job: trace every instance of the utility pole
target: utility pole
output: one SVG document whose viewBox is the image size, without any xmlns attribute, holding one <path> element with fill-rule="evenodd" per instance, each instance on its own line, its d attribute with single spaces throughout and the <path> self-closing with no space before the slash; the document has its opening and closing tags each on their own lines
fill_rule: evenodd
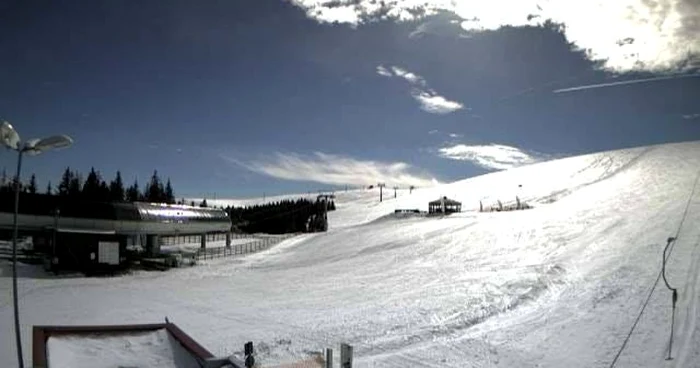
<svg viewBox="0 0 700 368">
<path fill-rule="evenodd" d="M 397 191 L 398 187 L 396 186 L 393 187 L 394 191 L 394 198 L 397 198 Z"/>
<path fill-rule="evenodd" d="M 377 185 L 380 189 L 380 202 L 384 201 L 383 200 L 383 189 L 385 186 L 385 184 L 383 183 L 378 183 Z"/>
</svg>

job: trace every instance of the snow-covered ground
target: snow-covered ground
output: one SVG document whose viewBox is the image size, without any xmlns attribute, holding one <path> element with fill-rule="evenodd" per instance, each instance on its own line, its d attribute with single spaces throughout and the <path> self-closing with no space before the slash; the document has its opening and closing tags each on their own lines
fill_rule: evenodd
<svg viewBox="0 0 700 368">
<path fill-rule="evenodd" d="M 105 367 L 149 367 L 176 368 L 197 367 L 197 360 L 174 338 L 164 329 L 148 332 L 114 334 L 102 336 L 98 335 L 90 336 L 78 335 L 53 336 L 48 338 L 47 345 L 47 356 L 48 364 L 52 367 L 86 368 Z"/>
<path fill-rule="evenodd" d="M 313 352 L 345 342 L 354 346 L 356 366 L 395 367 L 608 367 L 623 343 L 659 274 L 663 249 L 669 236 L 679 235 L 667 263 L 669 282 L 679 289 L 673 360 L 665 361 L 671 317 L 671 293 L 659 282 L 616 367 L 695 367 L 700 359 L 700 331 L 698 301 L 700 288 L 700 188 L 691 199 L 684 224 L 678 231 L 700 167 L 700 141 L 624 150 L 563 159 L 492 174 L 435 187 L 409 191 L 385 191 L 385 202 L 378 203 L 378 189 L 336 192 L 337 211 L 329 213 L 330 229 L 327 233 L 300 235 L 254 255 L 202 262 L 200 266 L 164 272 L 140 272 L 117 278 L 49 278 L 32 266 L 22 265 L 19 289 L 25 360 L 30 358 L 31 326 L 41 324 L 89 324 L 159 322 L 166 316 L 216 355 L 240 353 L 245 341 L 253 340 L 262 366 L 308 358 Z M 0 361 L 14 362 L 9 268 L 5 262 L 0 269 Z M 388 215 L 398 208 L 427 209 L 427 202 L 443 195 L 462 201 L 464 213 L 443 217 L 397 219 Z M 511 204 L 516 196 L 535 207 L 526 211 L 478 213 L 479 200 L 487 207 L 499 200 Z"/>
</svg>

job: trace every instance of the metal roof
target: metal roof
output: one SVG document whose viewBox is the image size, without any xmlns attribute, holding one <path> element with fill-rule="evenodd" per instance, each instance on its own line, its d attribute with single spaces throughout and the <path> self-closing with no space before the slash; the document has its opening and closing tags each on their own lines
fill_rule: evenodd
<svg viewBox="0 0 700 368">
<path fill-rule="evenodd" d="M 228 215 L 223 209 L 211 208 L 204 208 L 182 205 L 173 205 L 143 202 L 96 202 L 86 201 L 76 198 L 21 193 L 19 205 L 19 213 L 24 215 L 47 216 L 54 217 L 56 209 L 60 210 L 59 217 L 105 220 L 128 221 L 183 222 L 230 222 Z M 13 193 L 0 193 L 0 212 L 12 213 L 14 209 L 14 198 Z"/>
<path fill-rule="evenodd" d="M 461 202 L 447 198 L 448 197 L 445 197 L 429 202 L 429 205 L 442 205 L 443 202 L 443 200 L 445 205 L 461 205 Z"/>
<path fill-rule="evenodd" d="M 56 230 L 60 233 L 74 233 L 87 234 L 108 235 L 112 235 L 116 234 L 116 230 L 105 230 L 85 229 L 63 228 L 60 227 Z M 51 229 L 53 228 L 48 228 Z"/>
<path fill-rule="evenodd" d="M 227 213 L 221 209 L 213 208 L 204 208 L 182 205 L 173 205 L 154 203 L 140 202 L 136 202 L 132 204 L 137 209 L 142 220 L 151 221 L 226 221 L 230 221 Z"/>
</svg>

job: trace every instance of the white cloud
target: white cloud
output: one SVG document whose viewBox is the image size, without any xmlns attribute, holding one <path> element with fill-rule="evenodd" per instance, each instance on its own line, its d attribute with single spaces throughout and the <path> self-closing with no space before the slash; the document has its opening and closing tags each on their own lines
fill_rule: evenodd
<svg viewBox="0 0 700 368">
<path fill-rule="evenodd" d="M 688 114 L 682 115 L 683 119 L 689 120 L 698 119 L 700 118 L 700 113 L 696 113 L 692 114 Z"/>
<path fill-rule="evenodd" d="M 392 72 L 388 70 L 388 69 L 381 65 L 378 65 L 376 69 L 377 74 L 387 77 L 391 77 L 393 76 Z"/>
<path fill-rule="evenodd" d="M 373 0 L 291 0 L 295 4 L 306 10 L 308 16 L 322 22 L 332 22 L 358 25 L 377 19 L 393 19 L 397 21 L 415 20 L 444 10 L 449 11 L 462 18 L 461 27 L 470 32 L 498 29 L 503 26 L 537 25 L 549 20 L 564 25 L 566 38 L 580 49 L 587 50 L 588 57 L 593 60 L 602 60 L 607 69 L 617 71 L 643 70 L 654 71 L 681 69 L 690 55 L 697 59 L 700 53 L 700 8 L 696 0 L 612 0 L 608 1 L 524 0 L 384 0 L 380 2 Z"/>
<path fill-rule="evenodd" d="M 416 84 L 424 86 L 427 85 L 425 81 L 422 77 L 408 71 L 399 67 L 393 66 L 392 65 L 391 69 L 395 75 L 402 78 L 406 80 L 410 83 L 415 85 Z"/>
<path fill-rule="evenodd" d="M 317 152 L 312 155 L 303 155 L 292 153 L 287 154 L 279 153 L 274 154 L 272 158 L 253 161 L 248 163 L 223 155 L 222 158 L 257 173 L 285 180 L 314 182 L 335 185 L 368 185 L 383 182 L 388 185 L 407 186 L 411 185 L 423 187 L 437 184 L 437 180 L 425 173 L 418 172 L 409 165 L 402 162 L 386 162 L 366 160 L 360 160 L 345 156 Z"/>
<path fill-rule="evenodd" d="M 537 155 L 531 154 L 515 147 L 496 144 L 482 145 L 473 145 L 457 144 L 457 145 L 445 147 L 439 149 L 439 155 L 444 158 L 462 161 L 468 161 L 487 169 L 496 170 L 503 170 L 535 163 L 543 159 Z"/>
<path fill-rule="evenodd" d="M 444 97 L 436 94 L 432 91 L 424 91 L 416 90 L 412 95 L 420 104 L 421 109 L 427 112 L 437 114 L 448 114 L 464 108 L 463 104 L 453 101 L 448 100 Z"/>
<path fill-rule="evenodd" d="M 437 114 L 447 114 L 464 108 L 464 104 L 454 101 L 452 101 L 440 95 L 434 90 L 427 88 L 428 84 L 423 77 L 400 67 L 394 66 L 387 68 L 380 64 L 376 70 L 379 75 L 390 77 L 398 77 L 405 80 L 414 87 L 411 94 L 414 99 L 419 102 L 421 109 L 427 112 Z"/>
<path fill-rule="evenodd" d="M 459 134 L 454 133 L 451 133 L 450 132 L 449 137 L 453 138 L 457 138 L 462 136 Z"/>
<path fill-rule="evenodd" d="M 430 25 L 426 22 L 420 24 L 409 34 L 409 38 L 413 38 L 418 37 L 428 32 L 429 27 L 427 26 Z"/>
<path fill-rule="evenodd" d="M 324 22 L 335 23 L 358 24 L 360 21 L 360 17 L 361 13 L 351 6 L 343 5 L 341 6 L 321 6 L 310 8 L 306 8 L 307 16 L 324 21 Z"/>
</svg>

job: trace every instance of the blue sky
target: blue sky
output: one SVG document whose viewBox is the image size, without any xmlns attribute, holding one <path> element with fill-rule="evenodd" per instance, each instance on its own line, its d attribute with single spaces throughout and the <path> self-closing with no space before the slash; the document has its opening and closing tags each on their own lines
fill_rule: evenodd
<svg viewBox="0 0 700 368">
<path fill-rule="evenodd" d="M 252 1 L 60 1 L 47 3 L 0 0 L 0 118 L 10 121 L 25 139 L 61 133 L 74 137 L 74 147 L 25 160 L 24 174 L 36 173 L 42 188 L 49 179 L 55 184 L 66 165 L 87 173 L 93 165 L 110 180 L 119 169 L 128 183 L 137 177 L 143 185 L 154 169 L 172 180 L 177 196 L 252 196 L 383 182 L 401 186 L 431 185 L 556 157 L 651 144 L 700 139 L 700 78 L 691 76 L 700 68 L 699 9 L 691 0 L 630 1 L 631 7 L 555 1 L 415 1 L 387 0 L 382 7 L 373 1 Z M 554 90 L 670 75 L 686 76 L 558 93 Z M 0 166 L 12 172 L 15 157 L 0 150 Z"/>
</svg>

